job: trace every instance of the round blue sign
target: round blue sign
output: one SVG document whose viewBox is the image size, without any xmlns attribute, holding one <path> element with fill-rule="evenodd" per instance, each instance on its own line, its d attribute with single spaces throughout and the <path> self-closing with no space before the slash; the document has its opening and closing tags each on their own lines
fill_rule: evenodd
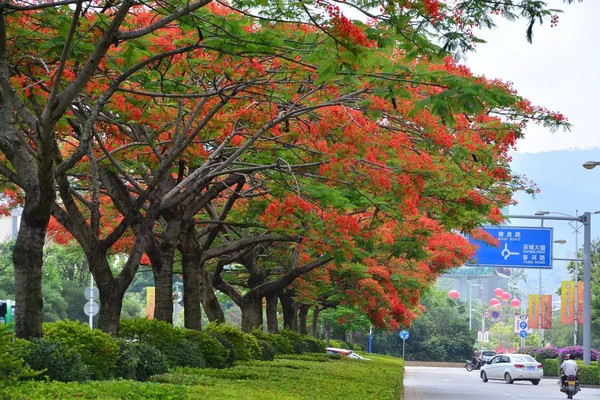
<svg viewBox="0 0 600 400">
<path fill-rule="evenodd" d="M 498 311 L 493 311 L 492 313 L 492 317 L 494 318 L 498 318 L 500 314 L 499 313 Z"/>
<path fill-rule="evenodd" d="M 400 338 L 403 340 L 405 340 L 409 338 L 409 332 L 405 330 L 404 330 L 400 332 Z"/>
<path fill-rule="evenodd" d="M 526 338 L 527 336 L 528 335 L 526 330 L 522 330 L 520 331 L 520 335 L 522 338 Z"/>
<path fill-rule="evenodd" d="M 527 322 L 523 321 L 521 321 L 519 325 L 521 329 L 525 330 L 526 329 L 528 325 Z"/>
</svg>

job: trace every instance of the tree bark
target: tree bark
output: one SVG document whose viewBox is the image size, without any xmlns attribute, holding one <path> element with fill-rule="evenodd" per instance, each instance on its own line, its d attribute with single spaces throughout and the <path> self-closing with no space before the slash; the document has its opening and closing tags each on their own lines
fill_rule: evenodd
<svg viewBox="0 0 600 400">
<path fill-rule="evenodd" d="M 293 298 L 292 291 L 287 290 L 279 294 L 279 298 L 281 303 L 284 323 L 284 327 L 293 331 L 298 331 L 298 326 L 297 309 L 294 303 Z"/>
<path fill-rule="evenodd" d="M 211 274 L 203 268 L 200 268 L 200 281 L 201 301 L 208 320 L 212 322 L 218 322 L 225 323 L 225 315 L 216 296 L 214 287 L 213 287 Z"/>
<path fill-rule="evenodd" d="M 312 324 L 312 336 L 316 338 L 318 337 L 318 318 L 320 313 L 320 309 L 319 306 L 315 306 L 313 311 Z"/>
<path fill-rule="evenodd" d="M 242 312 L 242 316 L 241 327 L 242 331 L 249 333 L 254 329 L 262 326 L 263 322 L 263 317 L 262 298 L 252 295 L 248 296 L 244 296 L 239 306 Z"/>
<path fill-rule="evenodd" d="M 277 312 L 278 298 L 276 294 L 271 294 L 266 297 L 266 308 L 267 328 L 268 332 L 273 333 L 278 333 L 279 329 L 277 316 Z"/>
<path fill-rule="evenodd" d="M 202 330 L 201 311 L 201 283 L 200 266 L 198 262 L 198 255 L 193 251 L 189 251 L 186 247 L 182 252 L 183 284 L 184 291 L 183 295 L 184 311 L 184 326 L 189 329 Z"/>
<path fill-rule="evenodd" d="M 307 333 L 307 318 L 309 307 L 309 305 L 303 304 L 299 306 L 298 317 L 298 333 L 306 335 Z"/>
<path fill-rule="evenodd" d="M 16 303 L 15 330 L 17 337 L 27 339 L 42 336 L 42 313 L 43 309 L 42 286 L 42 262 L 44 240 L 47 226 L 32 226 L 23 216 L 13 254 L 15 281 L 15 299 Z"/>
</svg>

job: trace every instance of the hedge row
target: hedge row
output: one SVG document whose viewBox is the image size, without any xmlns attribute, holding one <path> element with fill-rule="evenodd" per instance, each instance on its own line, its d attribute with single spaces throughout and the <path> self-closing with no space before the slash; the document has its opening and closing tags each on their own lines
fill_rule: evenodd
<svg viewBox="0 0 600 400">
<path fill-rule="evenodd" d="M 517 353 L 528 354 L 538 359 L 563 359 L 565 354 L 569 354 L 578 358 L 579 359 L 583 359 L 583 346 L 570 346 L 562 348 L 550 347 L 542 347 L 526 346 L 519 349 Z M 597 361 L 599 356 L 598 349 L 590 348 L 590 361 Z"/>
<path fill-rule="evenodd" d="M 46 379 L 64 381 L 80 381 L 119 378 L 147 381 L 151 376 L 162 374 L 174 367 L 225 368 L 233 366 L 236 361 L 263 360 L 273 360 L 276 354 L 299 354 L 309 352 L 325 352 L 325 342 L 287 330 L 275 335 L 258 331 L 248 334 L 235 327 L 224 324 L 210 324 L 202 331 L 176 328 L 162 321 L 142 319 L 122 320 L 118 339 L 98 330 L 90 330 L 86 324 L 73 321 L 61 321 L 43 324 L 43 338 L 30 341 L 15 340 L 13 332 L 0 326 L 0 352 L 4 355 L 0 373 L 8 366 L 6 373 L 0 375 L 0 382 L 28 379 Z"/>
</svg>

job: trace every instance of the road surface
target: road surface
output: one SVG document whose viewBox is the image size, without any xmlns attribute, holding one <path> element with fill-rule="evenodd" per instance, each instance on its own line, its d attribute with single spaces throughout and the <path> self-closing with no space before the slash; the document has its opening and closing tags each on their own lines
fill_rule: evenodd
<svg viewBox="0 0 600 400">
<path fill-rule="evenodd" d="M 468 372 L 463 368 L 423 367 L 414 366 L 406 366 L 404 381 L 404 400 L 536 400 L 542 400 L 567 399 L 566 394 L 559 392 L 558 378 L 544 379 L 536 387 L 528 381 L 518 381 L 513 384 L 507 384 L 503 381 L 490 381 L 483 383 L 479 377 L 479 371 Z M 579 400 L 600 400 L 600 388 L 584 388 L 573 398 Z"/>
</svg>

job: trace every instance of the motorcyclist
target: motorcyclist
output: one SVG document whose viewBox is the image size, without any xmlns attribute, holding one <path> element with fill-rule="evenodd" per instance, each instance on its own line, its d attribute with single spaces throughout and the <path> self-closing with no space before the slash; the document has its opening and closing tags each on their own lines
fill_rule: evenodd
<svg viewBox="0 0 600 400">
<path fill-rule="evenodd" d="M 565 383 L 567 377 L 572 375 L 577 377 L 578 371 L 578 365 L 575 361 L 575 356 L 571 357 L 571 354 L 565 354 L 565 358 L 560 367 L 562 372 L 561 379 L 561 387 L 564 391 Z"/>
<path fill-rule="evenodd" d="M 472 365 L 473 363 L 474 368 L 476 368 L 476 369 L 480 366 L 481 362 L 481 357 L 480 359 L 478 350 L 475 350 L 473 354 Z"/>
</svg>

